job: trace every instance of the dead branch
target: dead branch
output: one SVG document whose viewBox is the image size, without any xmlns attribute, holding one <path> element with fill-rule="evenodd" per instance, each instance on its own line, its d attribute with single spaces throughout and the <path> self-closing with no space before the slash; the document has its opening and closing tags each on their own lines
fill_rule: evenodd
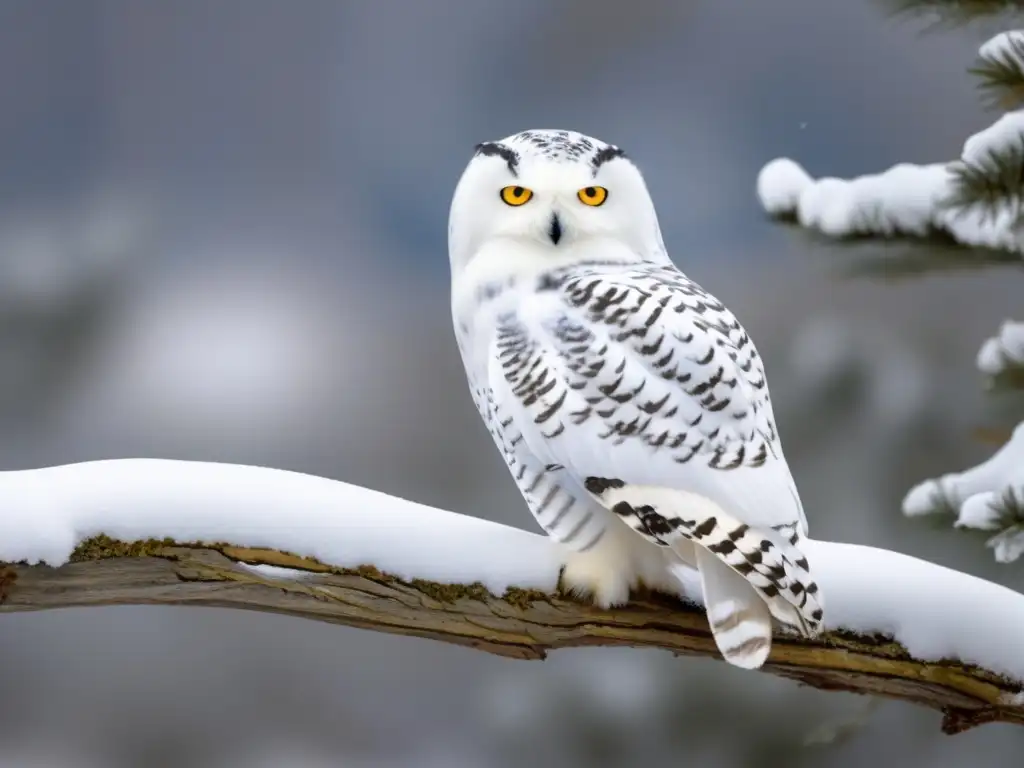
<svg viewBox="0 0 1024 768">
<path fill-rule="evenodd" d="M 627 608 L 606 611 L 560 596 L 513 588 L 499 598 L 480 584 L 454 585 L 420 581 L 405 582 L 369 566 L 343 570 L 287 553 L 217 544 L 182 544 L 169 541 L 125 543 L 98 536 L 78 546 L 69 563 L 59 568 L 0 563 L 0 613 L 102 605 L 196 605 L 266 611 L 378 631 L 433 639 L 520 659 L 544 659 L 548 650 L 580 646 L 658 647 L 676 654 L 719 657 L 702 609 L 656 594 L 639 595 Z M 821 689 L 846 691 L 911 701 L 944 712 L 942 730 L 953 734 L 990 721 L 1024 724 L 1024 695 L 1021 684 L 981 668 L 954 660 L 934 662 L 916 659 L 892 639 L 833 632 L 813 642 L 778 633 L 765 671 Z M 246 566 L 269 565 L 303 571 L 301 578 L 285 578 Z"/>
</svg>

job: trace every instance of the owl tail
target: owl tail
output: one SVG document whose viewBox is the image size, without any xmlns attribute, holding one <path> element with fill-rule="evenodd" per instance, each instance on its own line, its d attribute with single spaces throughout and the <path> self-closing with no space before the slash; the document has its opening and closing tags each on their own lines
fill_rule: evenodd
<svg viewBox="0 0 1024 768">
<path fill-rule="evenodd" d="M 772 617 L 768 605 L 746 579 L 703 547 L 694 547 L 708 619 L 716 645 L 726 661 L 740 668 L 757 669 L 763 665 L 770 652 L 772 637 Z"/>
<path fill-rule="evenodd" d="M 698 494 L 653 486 L 589 482 L 588 490 L 638 533 L 654 543 L 671 547 L 684 562 L 694 565 L 699 572 L 708 616 L 717 645 L 727 660 L 741 667 L 760 667 L 770 650 L 772 616 L 811 638 L 822 630 L 823 600 L 805 557 L 798 549 L 799 536 L 788 539 L 741 522 L 711 500 Z"/>
</svg>

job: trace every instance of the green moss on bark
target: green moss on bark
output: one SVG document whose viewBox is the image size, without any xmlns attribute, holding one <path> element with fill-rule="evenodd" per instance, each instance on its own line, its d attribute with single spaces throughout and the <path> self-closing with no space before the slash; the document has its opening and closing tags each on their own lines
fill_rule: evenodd
<svg viewBox="0 0 1024 768">
<path fill-rule="evenodd" d="M 420 579 L 406 581 L 383 572 L 375 566 L 366 564 L 351 568 L 334 567 L 314 560 L 332 574 L 355 576 L 382 584 L 402 584 L 410 587 L 441 603 L 451 604 L 463 599 L 483 601 L 490 599 L 500 599 L 521 610 L 527 610 L 534 602 L 550 600 L 551 596 L 540 590 L 511 587 L 499 598 L 491 593 L 480 581 L 467 584 L 449 584 Z M 69 562 L 82 562 L 118 558 L 159 557 L 168 555 L 167 549 L 182 547 L 211 549 L 221 551 L 239 548 L 227 543 L 178 542 L 170 538 L 156 539 L 152 538 L 129 542 L 118 540 L 104 534 L 99 534 L 82 541 L 72 552 Z"/>
<path fill-rule="evenodd" d="M 168 547 L 179 545 L 171 538 L 157 539 L 147 539 L 131 542 L 126 542 L 114 539 L 104 534 L 100 534 L 89 538 L 81 542 L 73 551 L 69 559 L 70 562 L 82 562 L 124 557 L 136 557 L 155 556 Z"/>
<path fill-rule="evenodd" d="M 509 587 L 501 598 L 506 602 L 521 610 L 526 610 L 531 607 L 533 603 L 541 601 L 550 601 L 551 595 L 539 590 L 514 587 Z"/>
</svg>

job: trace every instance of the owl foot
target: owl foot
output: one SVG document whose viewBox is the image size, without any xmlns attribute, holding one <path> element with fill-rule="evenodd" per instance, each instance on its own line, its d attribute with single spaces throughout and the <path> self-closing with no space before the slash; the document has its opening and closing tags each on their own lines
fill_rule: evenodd
<svg viewBox="0 0 1024 768">
<path fill-rule="evenodd" d="M 626 604 L 629 600 L 631 589 L 637 585 L 637 576 L 634 563 L 633 543 L 628 537 L 636 536 L 630 530 L 621 531 L 611 528 L 596 546 L 585 552 L 568 551 L 561 577 L 561 586 L 569 593 L 579 597 L 591 599 L 595 605 L 605 609 Z"/>
</svg>

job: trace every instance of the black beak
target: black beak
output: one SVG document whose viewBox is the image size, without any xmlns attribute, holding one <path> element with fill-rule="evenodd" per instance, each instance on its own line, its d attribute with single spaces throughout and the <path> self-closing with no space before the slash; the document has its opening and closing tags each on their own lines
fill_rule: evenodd
<svg viewBox="0 0 1024 768">
<path fill-rule="evenodd" d="M 549 227 L 548 234 L 553 244 L 557 245 L 562 237 L 562 229 L 558 214 L 552 214 L 551 221 Z"/>
</svg>

